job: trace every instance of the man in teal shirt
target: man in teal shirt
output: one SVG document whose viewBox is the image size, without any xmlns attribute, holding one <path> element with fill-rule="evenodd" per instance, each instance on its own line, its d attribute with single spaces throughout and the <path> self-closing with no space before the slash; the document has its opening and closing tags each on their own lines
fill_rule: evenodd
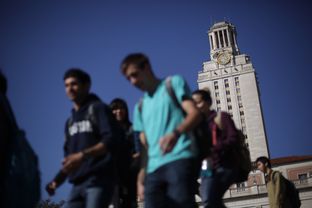
<svg viewBox="0 0 312 208">
<path fill-rule="evenodd" d="M 143 133 L 148 147 L 148 162 L 145 171 L 144 189 L 145 207 L 151 208 L 158 207 L 182 207 L 186 208 L 196 207 L 194 195 L 196 190 L 196 181 L 198 166 L 198 162 L 196 158 L 197 151 L 194 144 L 191 131 L 201 120 L 200 112 L 196 107 L 191 98 L 191 94 L 188 85 L 182 77 L 178 76 L 173 76 L 170 81 L 173 90 L 182 108 L 178 107 L 168 93 L 166 87 L 165 80 L 158 79 L 153 72 L 148 58 L 143 54 L 138 53 L 128 55 L 123 61 L 121 65 L 121 69 L 124 76 L 136 87 L 145 92 L 142 101 L 136 105 L 134 112 L 134 122 L 133 126 L 134 130 Z M 138 191 L 143 190 L 139 186 Z M 183 114 L 182 109 L 187 115 Z M 140 177 L 139 182 L 143 179 Z M 142 170 L 140 175 L 142 177 Z"/>
</svg>

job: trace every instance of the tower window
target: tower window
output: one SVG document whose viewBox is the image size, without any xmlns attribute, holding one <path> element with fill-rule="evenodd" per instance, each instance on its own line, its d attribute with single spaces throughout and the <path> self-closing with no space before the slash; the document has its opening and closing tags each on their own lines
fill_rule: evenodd
<svg viewBox="0 0 312 208">
<path fill-rule="evenodd" d="M 214 33 L 216 40 L 216 48 L 220 48 L 219 40 L 217 32 L 214 32 Z"/>
<path fill-rule="evenodd" d="M 231 33 L 232 37 L 232 43 L 234 43 L 234 32 Z"/>
<path fill-rule="evenodd" d="M 212 35 L 210 35 L 210 38 L 211 48 L 214 49 L 213 40 Z"/>
<path fill-rule="evenodd" d="M 226 90 L 226 95 L 230 95 L 230 91 L 228 90 Z"/>
<path fill-rule="evenodd" d="M 226 45 L 227 46 L 229 46 L 228 39 L 227 32 L 228 31 L 224 30 L 224 37 Z"/>
<path fill-rule="evenodd" d="M 220 38 L 221 47 L 224 47 L 223 36 L 221 29 L 219 32 Z"/>
</svg>

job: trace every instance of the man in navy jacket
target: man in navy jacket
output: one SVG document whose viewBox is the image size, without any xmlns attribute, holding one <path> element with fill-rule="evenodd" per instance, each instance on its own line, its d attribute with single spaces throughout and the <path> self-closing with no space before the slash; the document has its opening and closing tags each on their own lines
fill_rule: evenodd
<svg viewBox="0 0 312 208">
<path fill-rule="evenodd" d="M 53 195 L 57 187 L 63 183 L 66 178 L 74 185 L 65 208 L 99 208 L 108 207 L 112 195 L 114 184 L 114 169 L 112 153 L 113 139 L 113 125 L 111 111 L 95 94 L 90 93 L 91 80 L 89 75 L 85 72 L 79 69 L 69 69 L 64 76 L 65 90 L 68 97 L 73 103 L 72 115 L 67 121 L 65 125 L 65 141 L 64 150 L 65 156 L 62 164 L 62 168 L 53 180 L 47 185 L 46 189 L 50 195 Z"/>
</svg>

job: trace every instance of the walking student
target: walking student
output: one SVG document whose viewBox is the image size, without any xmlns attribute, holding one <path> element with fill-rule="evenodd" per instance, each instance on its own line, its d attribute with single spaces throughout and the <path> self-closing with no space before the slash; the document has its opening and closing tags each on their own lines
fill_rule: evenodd
<svg viewBox="0 0 312 208">
<path fill-rule="evenodd" d="M 144 195 L 145 207 L 152 208 L 159 208 L 168 207 L 172 208 L 179 207 L 189 208 L 197 207 L 195 201 L 197 170 L 196 150 L 193 145 L 192 138 L 189 133 L 201 120 L 200 113 L 192 100 L 190 90 L 184 79 L 180 76 L 171 76 L 171 84 L 178 100 L 186 114 L 185 116 L 180 108 L 174 102 L 168 93 L 165 84 L 165 80 L 156 77 L 147 56 L 141 53 L 134 53 L 125 57 L 121 64 L 121 70 L 123 74 L 133 86 L 144 92 L 142 100 L 135 106 L 133 127 L 135 131 L 143 132 L 147 142 L 148 160 L 144 180 Z"/>
<path fill-rule="evenodd" d="M 285 184 L 283 180 L 283 177 L 279 171 L 275 171 L 271 168 L 271 164 L 269 159 L 265 156 L 261 156 L 256 159 L 256 163 L 258 170 L 259 170 L 264 173 L 267 188 L 270 207 L 271 208 L 293 208 L 289 199 L 286 195 L 286 188 Z"/>
<path fill-rule="evenodd" d="M 65 143 L 64 148 L 65 156 L 62 164 L 62 168 L 53 180 L 47 185 L 46 189 L 50 195 L 53 195 L 57 187 L 61 185 L 67 177 L 73 186 L 65 207 L 68 208 L 101 208 L 108 207 L 112 196 L 115 178 L 114 173 L 115 173 L 112 155 L 112 151 L 114 139 L 112 117 L 111 109 L 106 105 L 94 94 L 90 93 L 91 79 L 89 75 L 80 69 L 73 68 L 67 71 L 64 76 L 65 89 L 67 96 L 73 103 L 73 108 L 70 116 L 65 125 Z"/>
<path fill-rule="evenodd" d="M 226 191 L 234 182 L 237 172 L 231 158 L 231 147 L 238 142 L 237 130 L 231 117 L 228 113 L 222 112 L 220 114 L 220 122 L 222 126 L 222 129 L 216 124 L 217 112 L 211 109 L 212 101 L 209 90 L 197 90 L 193 92 L 192 96 L 197 106 L 205 116 L 207 120 L 209 128 L 213 135 L 212 136 L 213 144 L 211 156 L 203 161 L 201 175 L 200 195 L 202 199 L 202 203 L 205 208 L 220 208 L 225 207 L 223 200 L 223 196 Z"/>
<path fill-rule="evenodd" d="M 140 167 L 140 142 L 137 133 L 133 131 L 132 124 L 129 119 L 128 107 L 126 101 L 120 98 L 115 98 L 110 102 L 110 107 L 114 116 L 121 127 L 126 133 L 126 137 L 125 148 L 122 154 L 126 157 L 126 163 L 122 164 L 122 170 L 120 175 L 118 181 L 114 194 L 113 201 L 114 208 L 119 208 L 117 207 L 126 208 L 135 208 L 138 206 L 137 203 L 137 177 Z"/>
</svg>

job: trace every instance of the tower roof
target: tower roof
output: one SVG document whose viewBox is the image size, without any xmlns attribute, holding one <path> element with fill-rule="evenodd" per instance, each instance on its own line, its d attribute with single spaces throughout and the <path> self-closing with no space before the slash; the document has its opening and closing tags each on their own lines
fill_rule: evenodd
<svg viewBox="0 0 312 208">
<path fill-rule="evenodd" d="M 208 32 L 212 32 L 211 31 L 222 27 L 229 26 L 233 28 L 235 28 L 235 26 L 229 22 L 227 21 L 220 21 L 222 22 L 218 22 L 214 24 L 213 25 L 209 30 Z"/>
</svg>

